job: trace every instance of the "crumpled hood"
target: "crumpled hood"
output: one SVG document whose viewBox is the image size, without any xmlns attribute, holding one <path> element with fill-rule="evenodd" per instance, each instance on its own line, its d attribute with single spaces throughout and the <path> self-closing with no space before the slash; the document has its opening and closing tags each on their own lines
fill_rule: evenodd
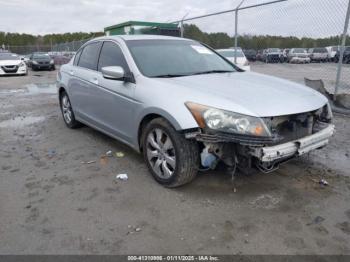
<svg viewBox="0 0 350 262">
<path fill-rule="evenodd" d="M 11 65 L 11 66 L 14 65 L 18 65 L 23 61 L 19 60 L 0 60 L 0 66 Z"/>
<path fill-rule="evenodd" d="M 249 72 L 233 72 L 235 73 L 211 74 L 182 77 L 163 79 L 159 79 L 175 86 L 174 93 L 181 86 L 179 92 L 186 92 L 184 99 L 188 101 L 244 114 L 263 117 L 294 114 L 316 110 L 327 104 L 328 99 L 318 92 L 308 87 L 286 80 L 266 75 Z"/>
</svg>

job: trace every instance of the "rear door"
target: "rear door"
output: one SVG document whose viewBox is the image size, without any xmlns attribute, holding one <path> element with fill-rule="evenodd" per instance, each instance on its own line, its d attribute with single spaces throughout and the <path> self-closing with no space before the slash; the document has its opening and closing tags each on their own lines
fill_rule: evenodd
<svg viewBox="0 0 350 262">
<path fill-rule="evenodd" d="M 77 54 L 79 58 L 76 66 L 74 66 L 70 69 L 71 79 L 69 85 L 69 91 L 74 111 L 79 121 L 79 118 L 95 125 L 99 121 L 96 114 L 95 106 L 94 91 L 98 85 L 98 80 L 99 72 L 97 71 L 97 67 L 98 59 L 102 44 L 102 42 L 99 41 L 90 43 L 83 48 L 81 54 Z"/>
</svg>

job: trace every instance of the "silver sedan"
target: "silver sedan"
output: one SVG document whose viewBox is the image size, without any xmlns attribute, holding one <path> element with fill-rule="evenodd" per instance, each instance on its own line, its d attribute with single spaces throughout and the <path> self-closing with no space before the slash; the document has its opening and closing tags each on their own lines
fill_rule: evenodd
<svg viewBox="0 0 350 262">
<path fill-rule="evenodd" d="M 326 145 L 333 133 L 334 127 L 331 123 L 332 113 L 327 100 L 324 96 L 308 87 L 273 77 L 242 70 L 207 46 L 193 40 L 163 36 L 137 35 L 125 35 L 96 38 L 83 45 L 70 62 L 62 66 L 58 75 L 57 85 L 63 118 L 68 127 L 75 128 L 85 124 L 125 143 L 137 151 L 142 153 L 150 171 L 158 182 L 168 187 L 180 186 L 194 179 L 199 169 L 214 169 L 220 161 L 228 166 L 232 172 L 239 170 L 245 172 L 254 168 L 267 172 L 275 170 L 280 163 Z"/>
</svg>

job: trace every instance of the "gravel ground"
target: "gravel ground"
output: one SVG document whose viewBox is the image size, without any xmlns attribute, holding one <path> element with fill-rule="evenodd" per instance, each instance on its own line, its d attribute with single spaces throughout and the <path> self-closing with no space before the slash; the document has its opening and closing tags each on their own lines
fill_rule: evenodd
<svg viewBox="0 0 350 262">
<path fill-rule="evenodd" d="M 148 172 L 141 156 L 122 144 L 88 127 L 71 131 L 64 125 L 54 92 L 55 72 L 32 72 L 26 77 L 0 77 L 0 84 L 0 180 L 0 254 L 309 254 L 350 254 L 350 156 L 350 122 L 348 117 L 336 115 L 335 120 L 337 131 L 329 146 L 299 159 L 291 161 L 272 174 L 259 174 L 250 176 L 238 175 L 233 185 L 230 176 L 223 171 L 201 173 L 193 183 L 177 189 L 166 189 L 156 183 Z M 121 158 L 112 157 L 101 161 L 99 157 L 109 150 L 126 154 Z M 130 179 L 124 182 L 115 180 L 115 175 L 126 172 Z M 329 186 L 322 186 L 317 183 L 321 177 L 329 181 Z M 83 163 L 88 161 L 97 161 L 90 164 Z"/>
<path fill-rule="evenodd" d="M 315 80 L 322 79 L 328 91 L 333 94 L 336 80 L 337 67 L 337 63 L 322 63 L 300 64 L 293 64 L 285 63 L 281 64 L 277 63 L 273 64 L 267 64 L 260 62 L 251 63 L 251 70 L 257 72 L 261 73 L 275 76 L 291 80 L 300 83 L 304 83 L 304 77 Z M 343 64 L 342 70 L 342 74 L 340 80 L 340 86 L 339 93 L 343 93 L 350 94 L 350 64 Z"/>
</svg>

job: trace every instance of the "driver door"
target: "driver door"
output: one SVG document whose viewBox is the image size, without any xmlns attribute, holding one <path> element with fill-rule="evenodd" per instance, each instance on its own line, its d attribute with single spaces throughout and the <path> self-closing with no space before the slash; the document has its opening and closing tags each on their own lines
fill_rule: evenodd
<svg viewBox="0 0 350 262">
<path fill-rule="evenodd" d="M 123 79 L 119 80 L 104 78 L 101 72 L 101 68 L 108 66 L 119 66 L 123 68 L 125 73 L 131 72 L 122 50 L 120 46 L 116 42 L 110 41 L 104 41 L 101 50 L 98 62 L 98 72 L 96 84 L 93 89 L 91 94 L 94 101 L 94 114 L 100 125 L 105 131 L 126 141 L 131 142 L 131 130 L 134 119 L 134 109 L 136 105 L 134 98 L 135 85 L 134 83 L 126 82 Z"/>
</svg>

